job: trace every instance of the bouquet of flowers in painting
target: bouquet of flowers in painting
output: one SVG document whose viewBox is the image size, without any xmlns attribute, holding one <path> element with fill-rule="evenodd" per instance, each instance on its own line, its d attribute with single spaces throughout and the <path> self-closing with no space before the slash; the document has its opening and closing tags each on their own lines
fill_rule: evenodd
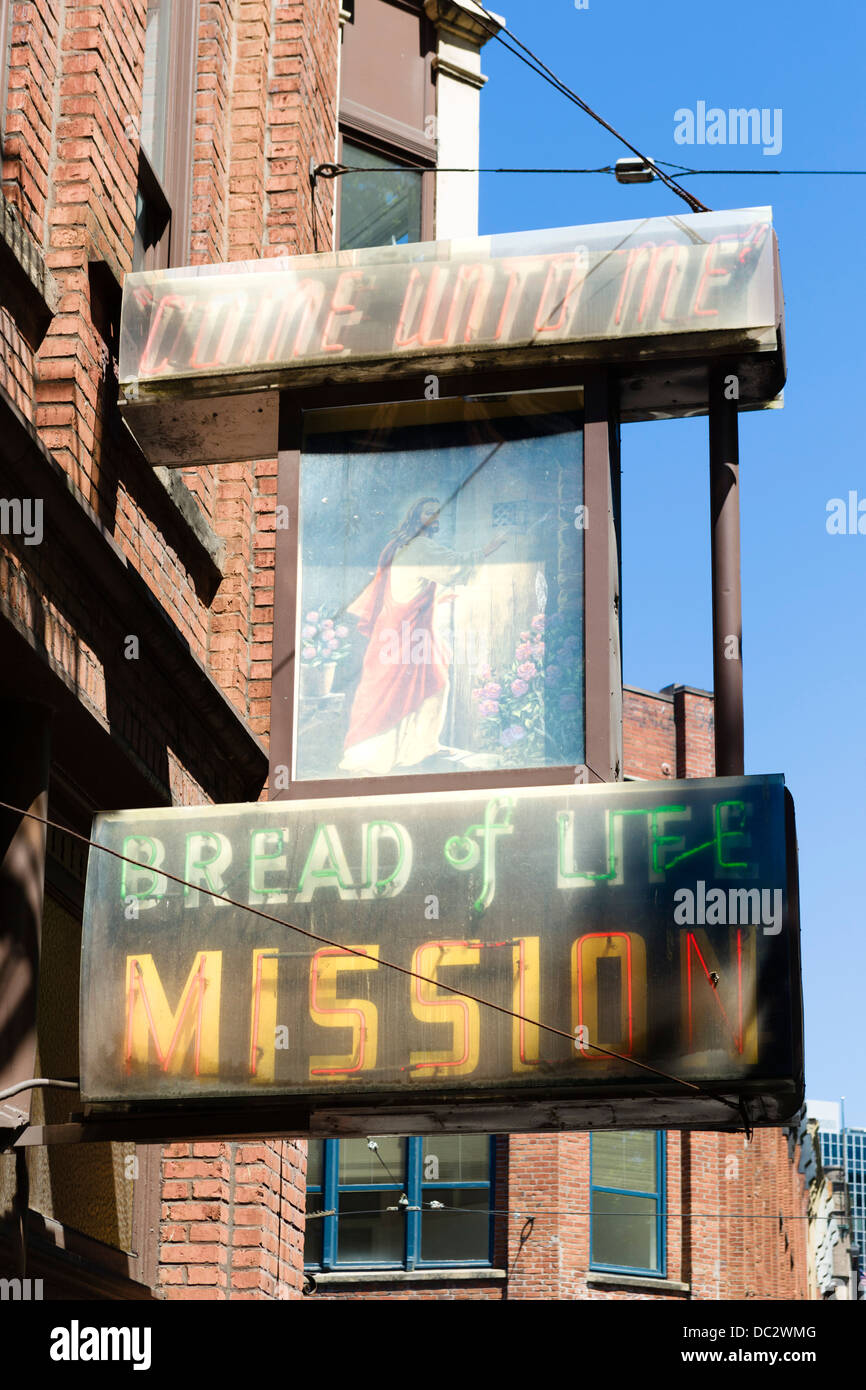
<svg viewBox="0 0 866 1390">
<path fill-rule="evenodd" d="M 349 627 L 335 620 L 339 615 L 339 610 L 330 611 L 324 608 L 309 611 L 305 616 L 300 635 L 300 659 L 302 694 L 322 695 L 330 693 L 337 664 L 349 655 L 350 647 Z"/>
<path fill-rule="evenodd" d="M 521 632 L 510 664 L 500 672 L 483 665 L 479 671 L 479 683 L 472 692 L 480 719 L 481 734 L 485 749 L 498 754 L 502 767 L 575 764 L 581 744 L 581 731 L 578 724 L 583 682 L 579 636 L 576 630 L 567 630 L 562 614 L 533 616 L 528 629 Z"/>
</svg>

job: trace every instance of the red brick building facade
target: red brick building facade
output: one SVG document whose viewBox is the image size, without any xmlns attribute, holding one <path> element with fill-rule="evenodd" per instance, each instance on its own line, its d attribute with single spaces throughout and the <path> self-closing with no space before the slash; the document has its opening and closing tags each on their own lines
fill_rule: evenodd
<svg viewBox="0 0 866 1390">
<path fill-rule="evenodd" d="M 169 53 L 189 55 L 186 69 L 171 69 L 162 163 L 142 143 L 149 65 L 160 43 L 148 0 L 0 0 L 0 136 L 3 160 L 0 241 L 0 468 L 3 496 L 21 505 L 6 511 L 0 545 L 0 682 L 10 747 L 39 748 L 45 775 L 12 759 L 0 783 L 0 800 L 39 808 L 52 821 L 87 837 L 94 812 L 115 807 L 254 800 L 265 794 L 273 627 L 276 458 L 170 472 L 151 468 L 123 424 L 116 406 L 120 291 L 124 276 L 138 264 L 196 264 L 327 250 L 333 245 L 335 184 L 308 171 L 335 158 L 339 120 L 354 140 L 374 139 L 361 101 L 339 113 L 340 25 L 362 19 L 374 0 L 341 10 L 335 0 L 208 0 L 175 8 Z M 174 1144 L 163 1149 L 122 1144 L 40 1144 L 0 1155 L 0 1264 L 45 1279 L 47 1297 L 199 1299 L 302 1298 L 306 1146 L 288 1141 Z M 515 1136 L 498 1147 L 494 1278 L 319 1283 L 313 1298 L 663 1298 L 806 1297 L 804 1195 L 783 1134 L 767 1130 L 745 1147 L 740 1136 L 670 1134 L 667 1139 L 667 1257 L 664 1281 L 638 1281 L 588 1274 L 588 1135 Z M 53 828 L 33 851 L 44 856 L 44 907 L 22 906 L 20 937 L 0 947 L 31 969 L 11 1012 L 11 1044 L 0 1065 L 32 1067 L 32 1000 L 39 995 L 35 1075 L 68 1081 L 76 1076 L 77 986 L 86 849 Z M 711 773 L 711 701 L 703 692 L 678 687 L 666 694 L 625 693 L 626 772 L 637 777 L 697 776 Z M 433 82 L 456 81 L 454 57 L 435 66 L 437 35 L 471 50 L 472 4 L 375 0 L 390 21 L 420 25 L 423 81 L 418 129 L 405 146 L 422 169 L 435 170 L 435 145 L 423 115 Z M 81 1106 L 77 1091 L 47 1088 L 16 1096 L 0 1108 L 6 1139 L 30 1125 L 65 1124 Z M 408 122 L 395 117 L 384 134 L 390 149 Z M 4 822 L 3 851 L 27 827 Z"/>
</svg>

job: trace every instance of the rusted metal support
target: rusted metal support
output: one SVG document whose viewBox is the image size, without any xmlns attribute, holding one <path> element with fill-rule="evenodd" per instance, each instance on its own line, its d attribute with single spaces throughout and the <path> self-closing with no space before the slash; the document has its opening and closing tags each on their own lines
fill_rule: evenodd
<svg viewBox="0 0 866 1390">
<path fill-rule="evenodd" d="M 739 494 L 738 405 L 739 384 L 735 374 L 722 366 L 711 369 L 709 380 L 709 431 L 714 699 L 715 771 L 717 776 L 744 775 L 744 736 Z"/>
</svg>

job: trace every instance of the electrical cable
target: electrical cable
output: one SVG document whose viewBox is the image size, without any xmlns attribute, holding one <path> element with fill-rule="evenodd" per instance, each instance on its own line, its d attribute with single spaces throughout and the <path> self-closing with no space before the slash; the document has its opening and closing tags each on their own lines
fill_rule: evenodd
<svg viewBox="0 0 866 1390">
<path fill-rule="evenodd" d="M 378 1144 L 372 1137 L 367 1137 L 367 1148 L 373 1152 L 385 1170 L 394 1185 L 401 1189 L 405 1184 L 401 1184 L 391 1171 L 379 1151 Z"/>
<path fill-rule="evenodd" d="M 365 951 L 338 942 L 198 884 L 193 884 L 159 866 L 158 875 L 184 887 L 193 888 L 240 911 L 288 929 L 309 939 L 365 959 L 369 958 Z M 379 965 L 473 1002 L 567 1040 L 574 1046 L 574 1034 L 523 1015 L 516 1011 L 390 961 L 379 958 Z M 691 1082 L 588 1040 L 585 1046 L 693 1091 L 740 1113 L 740 1105 Z M 142 868 L 141 863 L 66 826 L 0 800 L 0 807 L 71 836 L 92 848 L 104 852 L 118 860 Z"/>
<path fill-rule="evenodd" d="M 477 7 L 496 27 L 487 30 L 496 40 L 615 137 L 650 168 L 655 170 L 662 181 L 697 213 L 711 211 L 708 207 L 678 184 L 671 176 L 665 173 L 648 157 L 596 112 L 575 92 L 570 88 L 530 49 L 517 38 L 505 25 L 501 24 L 478 0 Z M 502 38 L 503 33 L 520 49 L 521 53 Z"/>
<path fill-rule="evenodd" d="M 594 168 L 567 168 L 526 166 L 500 167 L 431 166 L 424 169 L 416 165 L 394 165 L 388 168 L 378 168 L 327 163 L 315 167 L 313 177 L 335 179 L 346 174 L 373 174 L 386 175 L 401 172 L 411 172 L 421 174 L 436 173 L 567 175 L 586 175 L 593 174 L 616 175 L 615 166 L 602 166 Z M 866 176 L 866 169 L 833 170 L 829 169 L 773 169 L 769 168 L 733 169 L 696 169 L 659 160 L 652 163 L 654 167 L 664 164 L 676 169 L 679 177 L 720 175 L 733 176 Z"/>
<path fill-rule="evenodd" d="M 80 1082 L 71 1080 L 59 1080 L 47 1078 L 38 1078 L 18 1082 L 0 1092 L 0 1102 L 8 1099 L 21 1092 L 31 1089 L 45 1088 L 49 1087 L 77 1090 Z"/>
<path fill-rule="evenodd" d="M 664 1213 L 664 1219 L 695 1220 L 766 1220 L 775 1222 L 812 1221 L 833 1221 L 838 1214 L 833 1213 L 823 1216 L 804 1214 L 754 1213 L 745 1212 L 727 1213 L 718 1212 L 714 1213 L 669 1210 Z M 585 1209 L 540 1209 L 534 1210 L 469 1208 L 454 1206 L 434 1207 L 448 1213 L 468 1216 L 507 1217 L 517 1220 L 534 1220 L 540 1217 L 598 1217 L 600 1213 Z M 381 1215 L 382 1207 L 363 1210 L 352 1210 L 351 1217 Z M 306 1213 L 307 1219 L 338 1215 L 337 1208 L 328 1210 Z M 634 1213 L 626 1211 L 603 1212 L 605 1220 L 615 1216 L 634 1220 Z M 429 1203 L 422 1203 L 421 1207 L 413 1206 L 409 1210 L 423 1210 Z M 394 1207 L 387 1210 L 407 1209 Z"/>
</svg>

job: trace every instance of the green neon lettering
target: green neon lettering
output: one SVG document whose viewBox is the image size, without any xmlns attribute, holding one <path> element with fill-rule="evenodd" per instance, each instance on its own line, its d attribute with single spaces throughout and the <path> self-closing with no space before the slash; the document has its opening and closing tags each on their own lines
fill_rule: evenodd
<svg viewBox="0 0 866 1390">
<path fill-rule="evenodd" d="M 264 861 L 277 859 L 281 856 L 284 846 L 283 836 L 285 831 L 281 828 L 270 830 L 257 830 L 252 833 L 249 872 L 249 891 L 266 897 L 272 891 L 260 885 L 256 881 L 258 864 Z M 258 844 L 265 843 L 268 836 L 278 836 L 277 848 L 271 852 L 263 849 L 259 851 Z"/>
<path fill-rule="evenodd" d="M 651 815 L 652 849 L 652 864 L 653 872 L 661 872 L 665 871 L 660 866 L 658 860 L 658 849 L 660 845 L 677 843 L 683 837 L 679 835 L 659 835 L 658 830 L 658 816 L 670 813 L 683 813 L 688 809 L 683 806 L 666 806 L 654 809 Z"/>
<path fill-rule="evenodd" d="M 405 848 L 402 834 L 392 822 L 379 820 L 368 823 L 366 833 L 365 862 L 368 870 L 362 888 L 366 890 L 372 887 L 378 893 L 397 878 L 403 866 Z M 369 876 L 369 867 L 372 863 L 373 857 L 373 839 L 372 832 L 377 828 L 383 828 L 393 831 L 398 847 L 398 857 L 395 866 L 390 874 L 386 878 L 376 879 L 374 884 Z"/>
<path fill-rule="evenodd" d="M 141 865 L 143 869 L 151 869 L 151 886 L 142 892 L 132 893 L 127 886 L 127 875 L 130 867 L 135 872 L 139 872 L 124 859 L 122 865 L 120 894 L 121 900 L 125 902 L 129 897 L 140 899 L 152 897 L 157 898 L 164 896 L 164 890 L 157 892 L 156 889 L 160 876 L 156 870 L 157 853 L 156 844 L 151 837 L 139 834 L 124 837 L 120 853 L 132 860 L 133 855 L 128 853 L 128 845 L 147 845 L 150 850 L 150 859 Z"/>
<path fill-rule="evenodd" d="M 565 841 L 564 832 L 569 813 L 560 812 L 557 817 L 559 837 L 559 871 L 562 878 L 581 879 L 592 881 L 609 881 L 617 876 L 617 868 L 615 842 L 615 827 L 614 822 L 616 816 L 648 815 L 652 813 L 647 809 L 636 809 L 608 811 L 608 870 L 604 873 L 594 873 L 587 871 L 577 871 L 571 872 L 564 869 L 563 856 Z"/>
<path fill-rule="evenodd" d="M 738 830 L 723 830 L 721 814 L 724 809 L 735 808 L 739 811 L 741 827 L 745 825 L 746 817 L 746 805 L 744 801 L 730 800 L 716 804 L 714 811 L 714 816 L 716 835 L 716 855 L 718 864 L 722 867 L 749 868 L 749 861 L 732 861 L 724 859 L 722 841 L 733 836 L 742 836 L 746 833 L 742 828 Z"/>
<path fill-rule="evenodd" d="M 220 857 L 222 850 L 219 837 L 205 831 L 188 834 L 185 841 L 185 867 L 184 878 L 189 880 L 193 869 L 200 869 L 204 871 L 204 878 L 208 888 L 213 893 L 221 893 L 221 887 L 212 881 L 209 872 L 209 867 L 215 863 Z M 208 859 L 192 859 L 190 853 L 191 841 L 196 838 L 201 838 L 203 854 L 206 841 L 210 840 L 215 849 L 215 853 Z M 198 892 L 198 888 L 187 883 L 184 887 L 184 896 L 188 897 L 191 892 Z"/>
<path fill-rule="evenodd" d="M 329 833 L 329 826 L 325 824 L 318 824 L 298 885 L 298 894 L 303 892 L 307 877 L 335 880 L 341 889 L 350 891 L 354 889 L 354 883 L 350 880 L 347 884 L 341 879 L 338 864 L 338 856 L 332 844 Z M 320 836 L 324 839 L 326 850 L 326 856 L 335 867 L 314 869 L 310 867 L 315 855 Z"/>
<path fill-rule="evenodd" d="M 463 835 L 449 837 L 445 844 L 444 851 L 445 860 L 453 867 L 462 870 L 472 869 L 482 859 L 483 876 L 481 893 L 473 904 L 475 911 L 482 912 L 494 901 L 496 885 L 495 837 L 500 834 L 512 834 L 514 829 L 511 820 L 514 803 L 512 797 L 492 798 L 486 805 L 483 823 L 471 825 Z M 482 836 L 483 850 L 468 837 L 477 834 Z M 505 814 L 502 822 L 497 822 L 497 814 L 501 807 Z"/>
<path fill-rule="evenodd" d="M 676 856 L 665 864 L 661 871 L 666 872 L 684 860 L 712 847 L 717 867 L 746 869 L 750 862 L 727 860 L 723 856 L 722 841 L 727 838 L 745 834 L 743 830 L 726 830 L 722 828 L 721 813 L 724 808 L 737 808 L 744 824 L 746 816 L 746 802 L 737 800 L 730 800 L 714 805 L 714 837 Z M 681 809 L 673 807 L 659 808 L 660 811 Z"/>
</svg>

